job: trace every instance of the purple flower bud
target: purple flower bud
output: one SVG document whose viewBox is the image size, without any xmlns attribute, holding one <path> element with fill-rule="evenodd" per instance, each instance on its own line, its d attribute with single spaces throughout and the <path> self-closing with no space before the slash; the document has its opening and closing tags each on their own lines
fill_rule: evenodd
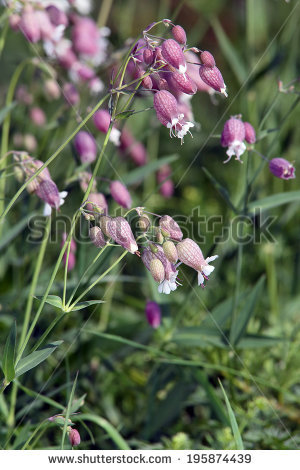
<svg viewBox="0 0 300 470">
<path fill-rule="evenodd" d="M 178 43 L 174 40 L 172 39 L 168 39 L 163 42 L 161 48 L 162 55 L 166 62 L 172 66 L 179 70 L 180 73 L 184 74 L 186 71 L 186 61 L 182 49 Z"/>
<path fill-rule="evenodd" d="M 254 144 L 256 141 L 256 134 L 254 129 L 252 125 L 248 122 L 244 122 L 245 134 L 245 138 L 246 142 L 250 144 Z"/>
<path fill-rule="evenodd" d="M 146 65 L 151 65 L 153 63 L 154 59 L 154 52 L 150 49 L 145 49 L 143 52 L 143 59 Z"/>
<path fill-rule="evenodd" d="M 53 25 L 57 26 L 61 25 L 66 26 L 68 26 L 68 19 L 66 14 L 61 10 L 55 6 L 53 5 L 49 5 L 46 9 L 46 10 Z"/>
<path fill-rule="evenodd" d="M 269 161 L 269 168 L 272 174 L 277 177 L 281 179 L 285 179 L 286 180 L 295 178 L 295 169 L 293 165 L 290 162 L 283 158 L 275 158 Z"/>
<path fill-rule="evenodd" d="M 38 42 L 41 38 L 41 34 L 40 25 L 37 17 L 34 10 L 31 6 L 24 7 L 19 25 L 20 30 L 28 41 L 34 43 Z"/>
<path fill-rule="evenodd" d="M 88 200 L 89 201 L 94 204 L 87 203 L 86 206 L 87 210 L 92 212 L 94 214 L 101 213 L 106 215 L 108 211 L 108 205 L 105 196 L 101 193 L 90 193 Z"/>
<path fill-rule="evenodd" d="M 73 28 L 72 33 L 72 37 L 74 48 L 78 53 L 87 55 L 91 56 L 95 56 L 99 49 L 99 39 L 100 37 L 99 30 L 96 23 L 90 18 L 85 17 L 83 18 L 78 17 Z"/>
<path fill-rule="evenodd" d="M 198 92 L 199 91 L 201 91 L 211 93 L 209 94 L 215 93 L 215 90 L 205 83 L 200 77 L 199 72 L 200 61 L 198 56 L 192 52 L 187 50 L 184 54 L 186 58 L 187 62 L 187 72 L 192 81 L 196 84 Z M 199 64 L 199 65 L 195 65 L 195 64 Z"/>
<path fill-rule="evenodd" d="M 141 84 L 143 87 L 144 88 L 150 90 L 153 88 L 153 83 L 150 75 L 149 75 L 145 77 L 144 77 L 141 83 Z"/>
<path fill-rule="evenodd" d="M 195 94 L 197 91 L 197 86 L 189 76 L 187 73 L 183 74 L 182 74 L 178 72 L 174 72 L 170 74 L 170 75 L 167 79 L 167 81 L 169 81 L 171 87 L 177 92 L 181 92 L 186 94 L 191 95 Z"/>
<path fill-rule="evenodd" d="M 103 109 L 99 109 L 101 110 L 96 111 L 94 115 L 93 116 L 93 121 L 97 129 L 101 132 L 105 134 L 108 132 L 109 126 L 111 121 L 111 117 L 108 111 Z"/>
<path fill-rule="evenodd" d="M 79 103 L 80 97 L 78 92 L 75 86 L 71 83 L 65 83 L 63 87 L 63 94 L 66 100 L 69 105 L 73 106 Z"/>
<path fill-rule="evenodd" d="M 130 209 L 132 204 L 132 202 L 130 194 L 125 186 L 119 181 L 112 181 L 110 184 L 110 191 L 111 195 L 116 202 L 122 207 L 126 209 Z"/>
<path fill-rule="evenodd" d="M 133 235 L 131 228 L 129 224 L 125 218 L 121 217 L 117 217 L 111 218 L 107 221 L 107 231 L 109 235 L 115 242 L 119 244 L 128 251 L 133 254 L 138 251 L 138 246 Z"/>
<path fill-rule="evenodd" d="M 187 41 L 186 33 L 184 29 L 179 25 L 175 25 L 172 29 L 172 31 L 171 31 L 174 38 L 179 44 L 185 45 Z"/>
<path fill-rule="evenodd" d="M 47 167 L 42 170 L 42 171 L 42 172 L 27 185 L 27 191 L 30 193 L 35 192 L 37 189 L 42 180 L 52 180 L 51 177 L 50 173 Z M 32 176 L 37 170 L 43 166 L 44 162 L 43 162 L 39 160 L 33 160 L 32 162 L 28 162 L 28 164 L 25 164 L 24 169 L 28 177 Z"/>
<path fill-rule="evenodd" d="M 160 187 L 159 191 L 162 196 L 167 199 L 171 198 L 173 196 L 174 192 L 174 184 L 172 180 L 165 180 Z"/>
<path fill-rule="evenodd" d="M 200 58 L 204 66 L 211 68 L 215 67 L 215 64 L 216 66 L 215 60 L 213 56 L 210 52 L 206 51 L 204 51 L 200 53 Z"/>
<path fill-rule="evenodd" d="M 169 216 L 168 215 L 164 215 L 164 216 L 160 218 L 159 223 L 160 228 L 161 228 L 163 235 L 178 241 L 182 240 L 183 235 L 181 230 L 177 222 Z"/>
<path fill-rule="evenodd" d="M 246 149 L 244 142 L 245 136 L 245 128 L 244 123 L 239 118 L 232 117 L 225 122 L 223 130 L 221 136 L 221 145 L 224 147 L 228 147 L 227 154 L 229 158 L 223 162 L 226 163 L 230 160 L 233 155 L 236 155 L 236 160 L 241 161 L 240 157 Z"/>
<path fill-rule="evenodd" d="M 161 322 L 161 310 L 159 306 L 156 302 L 152 301 L 147 301 L 145 312 L 147 320 L 150 326 L 156 329 L 160 326 Z"/>
<path fill-rule="evenodd" d="M 226 86 L 220 71 L 219 70 L 216 66 L 212 67 L 208 67 L 204 65 L 202 65 L 199 69 L 200 78 L 208 85 L 215 90 L 223 94 L 227 97 L 228 96 L 226 92 Z"/>
<path fill-rule="evenodd" d="M 180 261 L 196 270 L 198 273 L 198 285 L 204 285 L 204 278 L 211 274 L 215 268 L 208 264 L 219 256 L 214 256 L 204 259 L 202 252 L 200 248 L 192 239 L 186 238 L 177 244 L 178 257 Z"/>
<path fill-rule="evenodd" d="M 79 445 L 81 441 L 80 435 L 78 431 L 78 430 L 71 428 L 68 435 L 71 446 L 74 447 Z"/>
<path fill-rule="evenodd" d="M 82 163 L 91 162 L 92 162 L 96 159 L 97 151 L 97 145 L 95 140 L 93 136 L 87 132 L 85 131 L 80 131 L 76 136 L 74 141 L 74 145 L 76 150 L 79 155 L 80 159 Z"/>
<path fill-rule="evenodd" d="M 95 246 L 101 248 L 105 246 L 106 245 L 106 241 L 104 237 L 103 233 L 100 227 L 96 226 L 95 226 L 90 229 L 89 235 L 92 242 Z"/>
<path fill-rule="evenodd" d="M 30 118 L 34 124 L 40 127 L 44 126 L 46 122 L 46 117 L 44 112 L 41 108 L 37 107 L 34 107 L 30 109 Z"/>
<path fill-rule="evenodd" d="M 44 179 L 38 186 L 36 190 L 36 192 L 37 196 L 49 205 L 57 210 L 60 206 L 60 197 L 58 189 L 56 185 L 53 180 L 48 179 Z"/>
</svg>

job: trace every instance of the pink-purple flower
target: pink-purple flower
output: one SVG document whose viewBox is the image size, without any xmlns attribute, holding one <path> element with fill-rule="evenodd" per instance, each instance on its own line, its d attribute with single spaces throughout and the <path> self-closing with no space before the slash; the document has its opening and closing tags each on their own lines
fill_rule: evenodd
<svg viewBox="0 0 300 470">
<path fill-rule="evenodd" d="M 272 174 L 278 178 L 287 180 L 290 179 L 294 179 L 295 177 L 295 169 L 293 165 L 290 162 L 283 158 L 274 158 L 270 160 L 269 164 L 269 168 Z"/>
<path fill-rule="evenodd" d="M 245 128 L 244 124 L 240 118 L 232 117 L 225 122 L 223 130 L 221 137 L 221 145 L 228 148 L 226 152 L 229 158 L 223 162 L 226 163 L 230 160 L 233 155 L 235 155 L 237 160 L 241 162 L 240 158 L 246 149 L 246 146 L 244 142 L 245 136 Z"/>
</svg>

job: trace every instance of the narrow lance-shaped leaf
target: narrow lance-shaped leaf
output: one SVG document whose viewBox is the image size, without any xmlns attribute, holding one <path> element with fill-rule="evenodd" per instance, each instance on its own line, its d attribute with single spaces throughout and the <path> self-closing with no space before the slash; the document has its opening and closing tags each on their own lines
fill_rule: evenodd
<svg viewBox="0 0 300 470">
<path fill-rule="evenodd" d="M 5 376 L 6 382 L 10 382 L 14 379 L 15 375 L 15 361 L 16 339 L 16 322 L 14 321 L 10 330 L 4 349 L 2 361 L 2 369 Z"/>
<path fill-rule="evenodd" d="M 228 413 L 232 430 L 236 445 L 236 449 L 239 450 L 243 450 L 244 448 L 243 440 L 242 439 L 238 426 L 235 416 L 228 398 L 220 380 L 219 379 L 219 383 L 223 393 Z"/>
<path fill-rule="evenodd" d="M 17 377 L 34 368 L 49 357 L 53 353 L 57 347 L 63 343 L 63 341 L 57 341 L 47 345 L 42 348 L 37 350 L 22 359 L 21 358 L 16 367 L 16 377 Z"/>
</svg>

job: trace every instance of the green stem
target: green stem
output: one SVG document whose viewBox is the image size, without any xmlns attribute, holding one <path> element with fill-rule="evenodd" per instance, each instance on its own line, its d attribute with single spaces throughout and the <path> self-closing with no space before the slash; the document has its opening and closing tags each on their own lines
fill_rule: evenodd
<svg viewBox="0 0 300 470">
<path fill-rule="evenodd" d="M 94 286 L 112 270 L 123 258 L 127 255 L 128 251 L 126 251 L 122 253 L 122 254 L 111 266 L 94 281 L 76 300 L 70 307 L 70 310 L 74 308 L 77 303 L 91 290 Z"/>
</svg>

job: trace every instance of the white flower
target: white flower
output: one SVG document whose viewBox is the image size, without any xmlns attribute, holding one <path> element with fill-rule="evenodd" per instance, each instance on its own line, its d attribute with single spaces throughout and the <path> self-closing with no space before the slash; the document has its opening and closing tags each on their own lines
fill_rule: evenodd
<svg viewBox="0 0 300 470">
<path fill-rule="evenodd" d="M 175 291 L 177 288 L 176 280 L 178 273 L 178 271 L 177 271 L 170 275 L 170 279 L 168 280 L 166 279 L 159 284 L 158 288 L 158 292 L 161 293 L 167 294 L 167 295 L 171 293 L 171 291 Z"/>
<path fill-rule="evenodd" d="M 218 255 L 214 255 L 216 256 L 212 256 L 205 259 L 205 265 L 201 266 L 201 271 L 198 271 L 198 285 L 203 285 L 204 283 L 204 276 L 206 277 L 208 276 L 214 271 L 215 267 L 208 264 L 218 258 Z"/>
<path fill-rule="evenodd" d="M 231 158 L 234 154 L 236 156 L 236 160 L 241 161 L 240 159 L 241 155 L 245 152 L 246 148 L 246 145 L 242 142 L 238 140 L 234 140 L 228 147 L 228 149 L 226 152 L 229 158 L 224 161 L 223 163 L 227 163 Z"/>
<path fill-rule="evenodd" d="M 63 205 L 65 201 L 66 196 L 67 198 L 68 193 L 67 191 L 58 192 L 60 197 L 59 207 Z M 47 202 L 44 207 L 43 214 L 45 216 L 50 216 L 52 212 L 52 208 Z"/>
</svg>

